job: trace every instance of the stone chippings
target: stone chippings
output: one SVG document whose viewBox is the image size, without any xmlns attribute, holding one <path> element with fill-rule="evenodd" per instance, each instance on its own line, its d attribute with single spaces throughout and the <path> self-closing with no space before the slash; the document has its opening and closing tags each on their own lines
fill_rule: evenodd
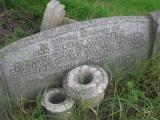
<svg viewBox="0 0 160 120">
<path fill-rule="evenodd" d="M 86 65 L 80 66 L 74 69 L 69 72 L 64 80 L 63 84 L 64 90 L 65 90 L 67 95 L 73 99 L 76 99 L 79 103 L 79 105 L 84 106 L 82 105 L 86 105 L 85 104 L 91 107 L 95 107 L 103 100 L 105 92 L 105 90 L 108 84 L 108 76 L 106 72 L 101 68 L 97 66 Z"/>
<path fill-rule="evenodd" d="M 39 91 L 49 85 L 53 85 L 58 83 L 62 83 L 62 78 L 66 73 L 68 71 L 78 66 L 86 64 L 100 65 L 104 63 L 108 60 L 112 60 L 111 64 L 119 68 L 127 68 L 139 61 L 147 59 L 149 55 L 149 52 L 153 38 L 150 38 L 150 32 L 152 31 L 150 28 L 150 18 L 146 16 L 134 16 L 130 17 L 118 17 L 104 18 L 88 21 L 75 23 L 52 29 L 44 31 L 34 35 L 20 40 L 0 50 L 1 57 L 0 62 L 2 69 L 5 87 L 10 97 L 15 99 L 23 96 L 24 98 L 33 99 L 35 98 Z"/>
</svg>

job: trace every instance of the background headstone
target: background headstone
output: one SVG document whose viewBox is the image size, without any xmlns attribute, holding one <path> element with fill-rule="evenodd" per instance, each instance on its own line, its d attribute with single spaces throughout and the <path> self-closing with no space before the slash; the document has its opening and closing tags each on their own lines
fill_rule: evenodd
<svg viewBox="0 0 160 120">
<path fill-rule="evenodd" d="M 41 31 L 56 27 L 61 26 L 62 24 L 63 19 L 65 15 L 65 9 L 64 11 L 65 6 L 59 3 L 59 1 L 55 0 L 51 0 L 47 5 L 46 9 L 45 10 L 42 23 L 41 27 Z"/>
<path fill-rule="evenodd" d="M 148 58 L 149 54 L 153 40 L 150 36 L 152 29 L 150 29 L 150 21 L 149 17 L 145 16 L 141 16 L 133 17 L 117 17 L 105 18 L 83 22 L 75 23 L 56 28 L 41 32 L 35 35 L 27 37 L 12 44 L 0 50 L 1 55 L 1 59 L 0 63 L 2 66 L 3 77 L 5 82 L 5 86 L 8 91 L 9 96 L 12 98 L 18 98 L 22 96 L 29 99 L 34 99 L 40 90 L 46 86 L 61 83 L 63 75 L 69 70 L 77 66 L 87 64 L 91 64 L 100 65 L 104 63 L 108 60 L 112 60 L 112 64 L 120 68 L 127 68 L 140 61 Z"/>
</svg>

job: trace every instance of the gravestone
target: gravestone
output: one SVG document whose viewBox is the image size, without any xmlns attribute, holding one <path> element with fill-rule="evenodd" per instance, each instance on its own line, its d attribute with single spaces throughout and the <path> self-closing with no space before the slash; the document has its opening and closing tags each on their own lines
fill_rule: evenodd
<svg viewBox="0 0 160 120">
<path fill-rule="evenodd" d="M 41 31 L 46 30 L 51 28 L 60 26 L 62 25 L 65 14 L 65 9 L 64 11 L 65 6 L 61 4 L 60 3 L 59 1 L 55 0 L 51 0 L 47 5 L 46 9 L 45 10 L 43 18 L 41 27 Z"/>
<path fill-rule="evenodd" d="M 150 54 L 150 49 L 152 49 L 152 43 L 154 38 L 151 37 L 152 29 L 150 22 L 150 18 L 147 16 L 133 16 L 129 17 L 118 17 L 104 18 L 88 21 L 76 23 L 71 24 L 45 31 L 39 33 L 20 40 L 0 50 L 1 58 L 0 63 L 2 67 L 3 76 L 4 80 L 4 85 L 8 93 L 11 98 L 19 98 L 22 96 L 29 99 L 34 99 L 40 90 L 48 85 L 52 85 L 57 84 L 62 82 L 62 76 L 69 70 L 77 66 L 87 64 L 100 65 L 104 63 L 108 60 L 112 60 L 113 64 L 120 68 L 132 66 L 132 65 L 141 60 L 144 60 L 148 58 Z"/>
</svg>

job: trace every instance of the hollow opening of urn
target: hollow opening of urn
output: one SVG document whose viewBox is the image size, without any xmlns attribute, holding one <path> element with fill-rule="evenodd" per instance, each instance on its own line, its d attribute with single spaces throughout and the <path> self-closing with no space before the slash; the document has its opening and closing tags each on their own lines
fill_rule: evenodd
<svg viewBox="0 0 160 120">
<path fill-rule="evenodd" d="M 49 99 L 49 101 L 53 104 L 58 104 L 63 103 L 66 99 L 66 95 L 63 93 L 58 93 L 51 95 Z"/>
<path fill-rule="evenodd" d="M 85 85 L 91 83 L 93 79 L 93 77 L 92 73 L 88 72 L 83 72 L 85 73 L 80 74 L 78 78 L 79 85 L 80 84 Z"/>
</svg>

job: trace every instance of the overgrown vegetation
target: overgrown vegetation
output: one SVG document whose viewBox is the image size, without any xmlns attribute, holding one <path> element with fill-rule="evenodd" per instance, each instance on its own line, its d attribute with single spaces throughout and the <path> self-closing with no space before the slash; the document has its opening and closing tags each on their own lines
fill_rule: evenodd
<svg viewBox="0 0 160 120">
<path fill-rule="evenodd" d="M 158 10 L 160 7 L 160 1 L 158 0 L 60 0 L 61 2 L 62 3 L 66 5 L 67 16 L 71 17 L 78 20 L 83 20 L 95 18 L 110 16 L 129 15 L 144 15 L 151 11 Z M 50 0 L 2 0 L 4 5 L 8 8 L 14 9 L 18 9 L 29 12 L 33 14 L 34 13 L 35 15 L 42 16 L 46 5 L 49 1 Z"/>
<path fill-rule="evenodd" d="M 66 5 L 67 15 L 78 20 L 84 20 L 89 19 L 102 17 L 109 16 L 113 16 L 126 15 L 124 16 L 133 15 L 144 15 L 151 11 L 158 10 L 160 7 L 160 1 L 158 0 L 61 0 L 63 4 L 64 3 Z"/>
<path fill-rule="evenodd" d="M 43 12 L 47 3 L 50 1 L 48 0 L 2 0 L 4 5 L 6 5 L 4 6 L 10 9 L 16 9 L 20 10 L 25 11 L 36 14 L 36 15 L 41 16 L 43 15 Z"/>
<path fill-rule="evenodd" d="M 157 55 L 150 60 L 145 62 L 138 65 L 134 68 L 134 72 L 130 73 L 126 71 L 117 71 L 117 77 L 109 80 L 110 81 L 105 98 L 101 105 L 97 109 L 93 110 L 89 110 L 84 105 L 84 108 L 75 108 L 73 118 L 73 120 L 90 120 L 91 116 L 99 120 L 160 120 L 160 55 Z M 4 30 L 4 32 L 0 29 L 0 33 L 6 34 L 7 31 L 7 37 L 0 34 L 1 46 L 4 46 L 16 41 L 18 39 L 29 35 L 38 32 L 43 14 L 44 9 L 49 0 L 0 0 L 0 27 Z M 148 12 L 160 9 L 160 0 L 61 0 L 62 3 L 66 5 L 67 16 L 79 20 L 85 20 L 89 19 L 109 16 L 130 15 L 146 15 Z M 42 120 L 47 119 L 41 111 L 39 100 L 39 96 L 36 101 L 27 101 L 22 99 L 20 103 L 20 109 L 16 110 L 9 111 L 9 115 L 11 119 L 16 120 Z M 107 69 L 106 64 L 103 67 Z M 124 77 L 127 73 L 128 77 Z M 11 24 L 14 24 L 11 28 Z M 14 22 L 10 24 L 10 22 Z"/>
</svg>

